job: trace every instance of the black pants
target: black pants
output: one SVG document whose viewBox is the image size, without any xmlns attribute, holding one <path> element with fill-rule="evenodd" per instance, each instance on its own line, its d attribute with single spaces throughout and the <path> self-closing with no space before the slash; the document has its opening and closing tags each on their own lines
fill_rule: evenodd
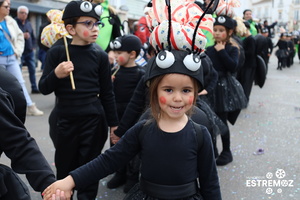
<svg viewBox="0 0 300 200">
<path fill-rule="evenodd" d="M 107 139 L 108 133 L 108 128 L 104 114 L 100 115 L 96 115 L 77 117 L 57 117 L 57 127 L 55 127 L 51 130 L 57 130 L 57 133 L 55 134 L 56 142 L 55 140 L 56 145 L 55 160 L 57 171 L 57 178 L 60 179 L 65 178 L 69 173 L 71 171 L 97 157 L 101 152 Z M 97 195 L 98 186 L 98 182 L 87 187 L 83 190 L 78 190 L 77 195 L 78 199 L 82 200 L 86 200 L 95 199 Z"/>
<path fill-rule="evenodd" d="M 221 135 L 222 143 L 223 151 L 229 151 L 230 149 L 230 134 L 229 127 L 228 130 L 226 133 Z M 228 113 L 226 112 L 216 112 L 216 113 L 226 126 L 228 127 L 228 124 L 227 122 L 228 118 Z"/>
</svg>

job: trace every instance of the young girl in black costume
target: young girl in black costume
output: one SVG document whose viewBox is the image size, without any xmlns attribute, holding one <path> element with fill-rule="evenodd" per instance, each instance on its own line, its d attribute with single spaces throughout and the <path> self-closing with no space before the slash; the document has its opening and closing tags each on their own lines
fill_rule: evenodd
<svg viewBox="0 0 300 200">
<path fill-rule="evenodd" d="M 218 83 L 214 91 L 214 98 L 215 102 L 214 109 L 216 113 L 224 123 L 228 126 L 227 123 L 228 117 L 230 113 L 246 107 L 247 103 L 247 100 L 243 90 L 239 82 L 234 78 L 233 74 L 236 73 L 238 66 L 238 48 L 232 45 L 229 40 L 230 37 L 233 32 L 234 24 L 233 20 L 229 17 L 225 16 L 218 16 L 214 24 L 214 31 L 215 45 L 207 48 L 206 54 L 211 58 L 213 63 L 214 67 L 217 71 L 219 75 Z M 230 148 L 230 133 L 229 128 L 226 134 L 221 135 L 222 140 L 223 150 L 219 156 L 216 161 L 217 165 L 225 165 L 233 161 L 232 154 Z"/>
<path fill-rule="evenodd" d="M 111 148 L 89 163 L 73 171 L 64 179 L 58 181 L 49 187 L 44 192 L 44 198 L 48 199 L 54 196 L 57 189 L 64 191 L 66 196 L 69 197 L 73 188 L 82 188 L 105 177 L 124 165 L 134 156 L 139 152 L 141 159 L 141 177 L 140 181 L 128 194 L 125 198 L 127 200 L 139 199 L 157 200 L 161 199 L 202 200 L 221 200 L 221 194 L 210 134 L 205 127 L 196 125 L 189 117 L 192 108 L 195 103 L 198 93 L 203 86 L 203 74 L 200 59 L 201 50 L 205 45 L 206 39 L 200 35 L 196 37 L 202 44 L 197 46 L 193 44 L 187 47 L 194 51 L 172 50 L 174 48 L 169 39 L 165 46 L 166 48 L 159 49 L 158 55 L 150 59 L 148 63 L 149 71 L 145 75 L 145 84 L 149 85 L 151 111 L 152 117 L 151 119 L 139 122 L 126 132 L 126 134 Z M 169 27 L 173 28 L 173 23 L 170 22 Z M 141 129 L 144 134 L 141 137 Z M 154 5 L 159 2 L 153 1 Z M 200 136 L 202 143 L 198 138 Z"/>
</svg>

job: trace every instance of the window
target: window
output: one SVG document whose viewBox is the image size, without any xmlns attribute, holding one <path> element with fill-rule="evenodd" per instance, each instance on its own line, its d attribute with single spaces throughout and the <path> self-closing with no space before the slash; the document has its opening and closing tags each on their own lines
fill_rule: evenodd
<svg viewBox="0 0 300 200">
<path fill-rule="evenodd" d="M 278 15 L 278 19 L 281 20 L 282 20 L 282 11 L 279 11 Z"/>
<path fill-rule="evenodd" d="M 294 13 L 294 20 L 297 21 L 299 20 L 299 10 L 295 10 Z"/>
</svg>

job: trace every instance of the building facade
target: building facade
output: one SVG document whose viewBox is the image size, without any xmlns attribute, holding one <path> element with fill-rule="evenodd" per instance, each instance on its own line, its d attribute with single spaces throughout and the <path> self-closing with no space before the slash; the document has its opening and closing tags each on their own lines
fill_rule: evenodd
<svg viewBox="0 0 300 200">
<path fill-rule="evenodd" d="M 15 18 L 17 8 L 21 5 L 26 5 L 29 9 L 29 19 L 31 22 L 35 31 L 37 36 L 38 34 L 39 26 L 47 20 L 46 13 L 51 9 L 58 9 L 62 10 L 70 0 L 11 0 L 11 16 Z M 129 28 L 133 22 L 139 19 L 143 15 L 144 15 L 143 11 L 145 6 L 150 0 L 109 0 L 109 4 L 115 7 L 117 11 L 122 22 L 128 22 L 128 27 L 126 29 L 129 33 Z M 125 28 L 126 26 L 127 24 L 125 24 Z"/>
<path fill-rule="evenodd" d="M 290 32 L 294 30 L 300 30 L 300 0 L 240 0 L 241 6 L 242 7 L 238 8 L 236 13 L 240 16 L 242 16 L 242 11 L 245 9 L 251 9 L 253 12 L 253 17 L 262 22 L 267 19 L 270 25 L 273 21 L 278 21 L 277 29 L 281 27 Z"/>
</svg>

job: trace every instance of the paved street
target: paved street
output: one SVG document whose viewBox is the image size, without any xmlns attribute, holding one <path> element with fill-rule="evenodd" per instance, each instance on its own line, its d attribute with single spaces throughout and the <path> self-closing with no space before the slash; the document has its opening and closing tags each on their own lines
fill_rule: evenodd
<svg viewBox="0 0 300 200">
<path fill-rule="evenodd" d="M 231 133 L 232 148 L 234 161 L 226 166 L 218 168 L 219 175 L 223 200 L 259 200 L 263 199 L 282 200 L 300 200 L 300 194 L 300 104 L 300 66 L 298 58 L 295 56 L 295 64 L 290 68 L 285 68 L 281 71 L 277 70 L 277 61 L 276 56 L 272 55 L 269 66 L 269 70 L 265 85 L 262 89 L 257 86 L 253 86 L 248 108 L 242 111 L 235 125 L 230 127 Z M 40 95 L 31 95 L 32 99 L 36 102 L 38 108 L 44 111 L 45 115 L 41 117 L 27 117 L 26 126 L 31 134 L 36 140 L 53 169 L 55 171 L 54 160 L 54 148 L 48 134 L 48 116 L 54 104 L 54 94 L 46 96 Z M 107 189 L 105 185 L 109 178 L 104 178 L 100 183 L 98 199 L 118 200 L 124 198 L 123 187 L 112 190 Z M 35 192 L 31 190 L 32 200 L 41 199 L 39 193 Z M 9 164 L 8 159 L 3 155 L 0 160 L 1 163 Z M 25 71 L 24 75 L 27 85 L 29 81 Z M 218 141 L 219 151 L 221 148 L 220 137 Z M 22 176 L 26 183 L 26 179 Z"/>
</svg>

